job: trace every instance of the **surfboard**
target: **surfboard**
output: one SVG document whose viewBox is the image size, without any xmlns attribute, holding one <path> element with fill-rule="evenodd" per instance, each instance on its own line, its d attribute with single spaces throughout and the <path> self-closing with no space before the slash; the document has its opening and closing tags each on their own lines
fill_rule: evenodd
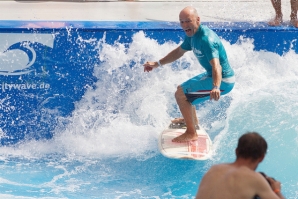
<svg viewBox="0 0 298 199">
<path fill-rule="evenodd" d="M 205 160 L 209 159 L 211 157 L 212 153 L 212 142 L 207 132 L 199 125 L 197 128 L 198 139 L 195 141 L 193 141 L 181 143 L 172 142 L 172 139 L 184 133 L 186 129 L 186 127 L 182 127 L 175 125 L 173 128 L 173 125 L 171 125 L 161 133 L 159 137 L 159 149 L 162 155 L 163 155 L 168 158 L 179 159 Z"/>
</svg>

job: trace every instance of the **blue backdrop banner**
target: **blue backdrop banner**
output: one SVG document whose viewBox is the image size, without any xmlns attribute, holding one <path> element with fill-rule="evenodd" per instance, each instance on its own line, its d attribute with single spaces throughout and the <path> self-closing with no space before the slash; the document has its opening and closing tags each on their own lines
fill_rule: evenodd
<svg viewBox="0 0 298 199">
<path fill-rule="evenodd" d="M 112 45 L 115 41 L 128 45 L 132 40 L 132 35 L 142 30 L 146 36 L 157 40 L 158 44 L 171 40 L 177 43 L 183 39 L 184 34 L 178 23 L 170 22 L 115 22 L 73 21 L 0 21 L 0 95 L 0 137 L 1 145 L 13 144 L 26 139 L 51 139 L 56 128 L 63 128 L 66 117 L 70 115 L 74 109 L 75 102 L 80 100 L 88 88 L 92 88 L 97 80 L 93 75 L 94 66 L 101 64 L 99 57 L 100 53 L 99 41 L 103 41 Z M 269 27 L 264 23 L 204 23 L 216 32 L 222 38 L 233 44 L 247 38 L 253 39 L 255 50 L 262 50 L 274 52 L 281 55 L 287 52 L 291 49 L 298 53 L 297 36 L 298 30 L 291 27 Z"/>
</svg>

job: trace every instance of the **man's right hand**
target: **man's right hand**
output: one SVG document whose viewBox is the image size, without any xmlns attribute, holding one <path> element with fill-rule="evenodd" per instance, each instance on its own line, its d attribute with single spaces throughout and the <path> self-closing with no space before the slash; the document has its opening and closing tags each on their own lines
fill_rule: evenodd
<svg viewBox="0 0 298 199">
<path fill-rule="evenodd" d="M 158 63 L 156 62 L 147 62 L 143 65 L 144 67 L 144 72 L 149 72 L 153 70 L 153 68 L 157 68 L 158 67 Z"/>
</svg>

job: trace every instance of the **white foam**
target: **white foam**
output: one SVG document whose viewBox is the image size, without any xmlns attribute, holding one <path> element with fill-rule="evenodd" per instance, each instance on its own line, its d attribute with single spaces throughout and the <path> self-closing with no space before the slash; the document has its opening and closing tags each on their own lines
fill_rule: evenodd
<svg viewBox="0 0 298 199">
<path fill-rule="evenodd" d="M 157 69 L 149 73 L 144 73 L 142 64 L 147 61 L 156 61 L 178 46 L 172 42 L 167 42 L 161 45 L 154 40 L 149 38 L 141 31 L 133 35 L 133 42 L 127 46 L 116 42 L 112 46 L 101 40 L 98 45 L 100 59 L 103 63 L 95 67 L 94 74 L 98 79 L 95 89 L 91 88 L 85 93 L 82 100 L 76 103 L 76 107 L 72 115 L 68 118 L 61 118 L 63 124 L 68 125 L 58 127 L 53 139 L 45 141 L 28 141 L 11 147 L 7 146 L 0 148 L 0 154 L 6 156 L 37 157 L 49 154 L 60 154 L 64 156 L 98 158 L 113 157 L 146 159 L 157 154 L 157 136 L 168 124 L 171 118 L 180 116 L 174 97 L 174 93 L 178 85 L 193 76 L 203 72 L 196 59 L 191 52 L 186 53 L 180 60 Z M 238 115 L 243 116 L 240 107 L 246 107 L 251 103 L 256 103 L 267 97 L 274 98 L 280 94 L 281 96 L 295 88 L 284 88 L 283 85 L 293 81 L 297 83 L 298 68 L 295 66 L 298 55 L 291 51 L 283 56 L 270 52 L 260 51 L 255 51 L 251 40 L 244 40 L 232 45 L 223 40 L 230 62 L 236 72 L 236 84 L 234 89 L 229 95 L 232 99 L 230 106 L 226 110 L 226 118 L 213 118 L 203 125 L 213 136 L 215 149 L 218 149 L 225 134 L 230 132 L 231 121 Z M 207 103 L 197 111 L 199 118 L 205 118 L 215 109 L 219 108 L 219 102 Z M 239 133 L 235 133 L 235 138 L 245 130 L 239 129 Z M 289 101 L 294 101 L 296 91 Z M 224 129 L 219 132 L 215 133 L 216 129 Z M 259 114 L 264 114 L 260 109 Z M 258 112 L 255 108 L 253 111 Z"/>
</svg>

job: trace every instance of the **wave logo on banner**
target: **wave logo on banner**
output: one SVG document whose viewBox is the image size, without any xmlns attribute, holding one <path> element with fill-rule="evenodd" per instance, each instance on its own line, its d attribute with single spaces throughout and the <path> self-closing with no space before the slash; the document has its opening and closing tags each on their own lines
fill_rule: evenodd
<svg viewBox="0 0 298 199">
<path fill-rule="evenodd" d="M 54 40 L 54 35 L 50 34 L 14 33 L 0 33 L 0 75 L 10 76 L 15 75 L 21 75 L 36 71 L 34 64 L 36 60 L 36 50 L 35 52 L 36 47 L 45 46 L 53 48 Z"/>
</svg>

